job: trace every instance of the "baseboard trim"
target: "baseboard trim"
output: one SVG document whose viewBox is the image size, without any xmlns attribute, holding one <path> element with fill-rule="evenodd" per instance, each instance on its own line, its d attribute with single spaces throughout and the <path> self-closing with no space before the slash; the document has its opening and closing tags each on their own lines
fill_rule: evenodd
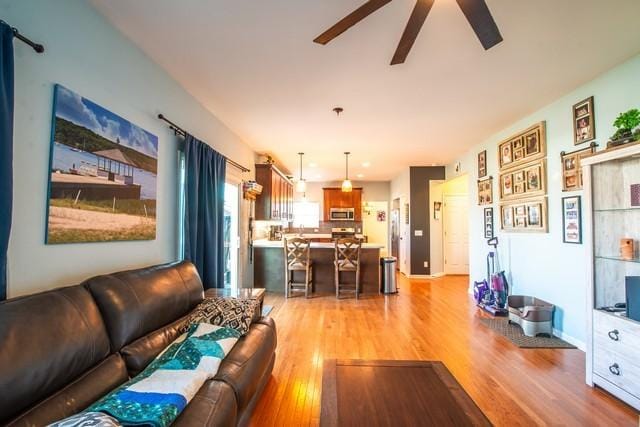
<svg viewBox="0 0 640 427">
<path fill-rule="evenodd" d="M 584 352 L 586 352 L 586 344 L 582 341 L 572 336 L 567 334 L 562 331 L 555 328 L 553 328 L 553 333 L 556 337 L 560 338 L 569 343 L 575 346 L 579 349 Z"/>
</svg>

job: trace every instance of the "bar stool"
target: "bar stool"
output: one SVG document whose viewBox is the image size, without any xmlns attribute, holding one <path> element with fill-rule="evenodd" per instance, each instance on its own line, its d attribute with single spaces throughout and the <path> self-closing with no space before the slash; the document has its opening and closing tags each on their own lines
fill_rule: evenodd
<svg viewBox="0 0 640 427">
<path fill-rule="evenodd" d="M 310 257 L 310 239 L 294 238 L 289 239 L 285 238 L 283 239 L 285 266 L 285 297 L 289 298 L 292 291 L 300 290 L 304 290 L 306 298 L 309 298 L 309 293 L 313 286 L 313 266 Z M 305 278 L 304 282 L 294 282 L 294 271 L 305 271 Z"/>
<path fill-rule="evenodd" d="M 361 240 L 353 238 L 343 238 L 335 240 L 335 259 L 334 263 L 335 271 L 335 276 L 336 298 L 340 299 L 340 290 L 346 291 L 355 292 L 355 298 L 358 299 L 360 290 L 360 262 Z M 355 272 L 355 286 L 342 283 L 340 283 L 340 272 Z"/>
</svg>

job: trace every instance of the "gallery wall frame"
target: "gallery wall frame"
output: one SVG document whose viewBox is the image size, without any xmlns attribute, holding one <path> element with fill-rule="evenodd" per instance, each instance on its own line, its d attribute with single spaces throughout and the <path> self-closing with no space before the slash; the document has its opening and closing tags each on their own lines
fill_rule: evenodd
<svg viewBox="0 0 640 427">
<path fill-rule="evenodd" d="M 563 238 L 563 243 L 582 244 L 582 217 L 581 196 L 577 195 L 573 196 L 562 197 Z"/>
<path fill-rule="evenodd" d="M 506 232 L 531 232 L 544 233 L 548 232 L 548 218 L 547 197 L 538 197 L 540 198 L 525 199 L 507 203 L 503 203 L 500 207 L 500 217 L 501 229 Z"/>
<path fill-rule="evenodd" d="M 545 195 L 547 190 L 546 159 L 539 159 L 519 167 L 501 172 L 500 176 L 499 187 L 500 200 L 505 201 L 538 196 Z"/>
<path fill-rule="evenodd" d="M 584 143 L 592 141 L 596 138 L 594 107 L 594 97 L 592 96 L 579 102 L 572 107 L 574 136 L 574 145 L 578 145 Z"/>
<path fill-rule="evenodd" d="M 546 157 L 547 150 L 546 143 L 546 122 L 542 121 L 503 141 L 498 144 L 498 163 L 500 172 L 535 160 Z"/>
<path fill-rule="evenodd" d="M 480 180 L 479 179 L 477 183 L 478 187 L 478 205 L 480 206 L 485 205 L 489 205 L 493 203 L 493 177 L 491 176 L 485 179 Z"/>
<path fill-rule="evenodd" d="M 494 236 L 494 218 L 493 207 L 484 208 L 484 235 L 485 239 L 492 239 Z"/>
<path fill-rule="evenodd" d="M 487 152 L 488 151 L 484 150 L 479 153 L 478 154 L 478 161 L 477 159 L 478 167 L 478 178 L 482 178 L 486 176 L 487 174 Z"/>
<path fill-rule="evenodd" d="M 595 153 L 598 145 L 594 142 L 592 142 L 589 147 L 584 148 L 570 152 L 563 151 L 560 153 L 562 173 L 562 191 L 566 192 L 580 190 L 583 188 L 583 181 L 581 161 L 582 159 Z"/>
</svg>

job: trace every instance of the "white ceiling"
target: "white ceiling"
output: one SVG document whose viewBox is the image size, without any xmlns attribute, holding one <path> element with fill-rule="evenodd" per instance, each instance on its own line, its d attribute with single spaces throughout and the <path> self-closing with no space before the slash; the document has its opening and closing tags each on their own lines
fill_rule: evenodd
<svg viewBox="0 0 640 427">
<path fill-rule="evenodd" d="M 298 171 L 297 151 L 305 151 L 305 164 L 316 163 L 317 168 L 304 167 L 307 180 L 338 180 L 344 175 L 344 151 L 352 151 L 352 178 L 361 173 L 366 181 L 393 179 L 405 166 L 444 164 L 510 123 L 556 99 L 640 51 L 640 0 L 487 0 L 505 41 L 485 52 L 454 0 L 437 0 L 405 64 L 388 66 L 415 0 L 395 0 L 323 47 L 311 40 L 361 4 L 365 0 L 134 0 L 91 0 L 97 9 L 256 151 L 272 153 L 294 173 Z M 332 110 L 336 104 L 346 109 L 338 119 Z"/>
</svg>

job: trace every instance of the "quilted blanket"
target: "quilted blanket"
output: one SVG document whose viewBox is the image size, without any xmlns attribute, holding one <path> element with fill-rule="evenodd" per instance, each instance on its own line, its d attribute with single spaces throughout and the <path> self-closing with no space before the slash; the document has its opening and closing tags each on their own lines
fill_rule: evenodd
<svg viewBox="0 0 640 427">
<path fill-rule="evenodd" d="M 106 413 L 117 419 L 123 426 L 140 426 L 165 427 L 170 425 L 184 409 L 204 383 L 215 376 L 221 362 L 241 335 L 236 330 L 203 323 L 191 325 L 188 331 L 171 344 L 140 374 L 91 406 L 87 411 Z"/>
</svg>

